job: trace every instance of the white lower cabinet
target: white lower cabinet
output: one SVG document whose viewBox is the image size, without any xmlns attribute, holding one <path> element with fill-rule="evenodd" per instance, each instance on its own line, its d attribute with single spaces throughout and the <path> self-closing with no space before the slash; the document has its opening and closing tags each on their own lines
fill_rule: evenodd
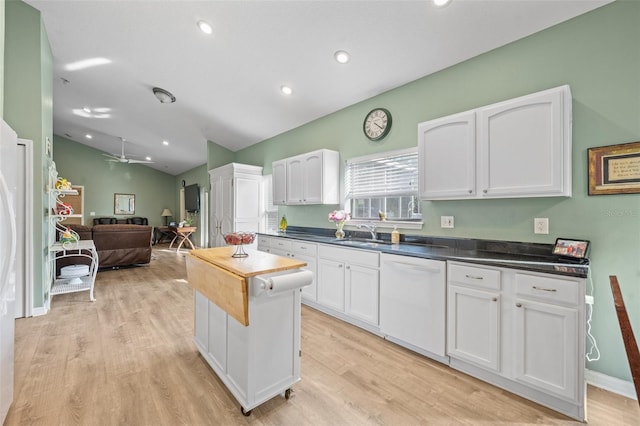
<svg viewBox="0 0 640 426">
<path fill-rule="evenodd" d="M 585 279 L 452 262 L 448 262 L 448 295 L 447 352 L 451 359 L 451 366 L 458 369 L 582 421 L 586 419 L 585 401 L 586 385 L 584 377 L 585 329 Z"/>
<path fill-rule="evenodd" d="M 380 330 L 389 340 L 431 357 L 445 357 L 445 335 L 446 325 L 445 320 L 446 292 L 445 262 L 394 255 L 381 254 L 380 311 Z"/>
<path fill-rule="evenodd" d="M 320 244 L 318 248 L 318 304 L 345 314 L 347 318 L 354 319 L 377 327 L 379 322 L 379 253 L 363 250 L 339 248 Z"/>
<path fill-rule="evenodd" d="M 475 266 L 471 267 L 460 265 L 449 265 L 448 306 L 447 337 L 448 355 L 496 371 L 500 370 L 500 271 Z"/>
<path fill-rule="evenodd" d="M 516 274 L 515 325 L 515 352 L 514 371 L 516 380 L 536 388 L 546 393 L 553 394 L 571 401 L 576 401 L 580 395 L 580 381 L 584 381 L 581 375 L 583 368 L 584 339 L 579 331 L 581 310 L 576 304 L 579 297 L 579 287 L 573 283 L 554 278 L 542 278 L 524 274 Z"/>
</svg>

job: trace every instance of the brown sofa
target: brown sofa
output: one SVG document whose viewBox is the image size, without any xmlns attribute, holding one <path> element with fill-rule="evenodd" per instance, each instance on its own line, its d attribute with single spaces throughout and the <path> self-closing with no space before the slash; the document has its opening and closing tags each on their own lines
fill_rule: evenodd
<svg viewBox="0 0 640 426">
<path fill-rule="evenodd" d="M 99 262 L 99 268 L 107 268 L 138 264 L 145 264 L 151 261 L 153 227 L 149 226 L 128 224 L 105 224 L 92 226 L 76 225 L 68 225 L 79 234 L 81 240 L 93 239 L 98 254 Z M 72 264 L 85 263 L 82 258 L 67 258 L 57 261 L 57 274 L 60 267 Z"/>
</svg>

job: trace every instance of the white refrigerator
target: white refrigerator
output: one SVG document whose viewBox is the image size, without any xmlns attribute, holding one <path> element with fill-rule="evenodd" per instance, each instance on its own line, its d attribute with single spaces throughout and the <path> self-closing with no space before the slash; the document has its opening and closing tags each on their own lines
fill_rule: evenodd
<svg viewBox="0 0 640 426">
<path fill-rule="evenodd" d="M 17 179 L 17 134 L 0 118 L 0 222 L 3 230 L 0 239 L 0 424 L 3 423 L 13 399 L 14 375 L 14 309 L 16 281 L 14 262 L 16 251 L 16 227 L 15 214 Z"/>
</svg>

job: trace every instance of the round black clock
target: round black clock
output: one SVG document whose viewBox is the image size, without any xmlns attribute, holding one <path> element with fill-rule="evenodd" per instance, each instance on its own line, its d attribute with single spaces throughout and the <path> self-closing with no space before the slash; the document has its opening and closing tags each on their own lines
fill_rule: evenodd
<svg viewBox="0 0 640 426">
<path fill-rule="evenodd" d="M 387 110 L 383 108 L 375 108 L 366 115 L 363 125 L 363 130 L 366 137 L 373 141 L 378 141 L 384 138 L 390 131 L 392 123 L 391 113 Z"/>
</svg>

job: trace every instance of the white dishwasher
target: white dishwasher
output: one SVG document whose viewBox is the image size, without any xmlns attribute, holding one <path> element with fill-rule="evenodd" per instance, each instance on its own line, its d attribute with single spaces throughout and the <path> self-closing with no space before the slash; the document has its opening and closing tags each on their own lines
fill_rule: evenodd
<svg viewBox="0 0 640 426">
<path fill-rule="evenodd" d="M 446 318 L 446 262 L 391 254 L 381 254 L 380 282 L 380 331 L 384 334 L 386 339 L 429 357 L 448 364 L 448 358 L 445 354 Z"/>
</svg>

